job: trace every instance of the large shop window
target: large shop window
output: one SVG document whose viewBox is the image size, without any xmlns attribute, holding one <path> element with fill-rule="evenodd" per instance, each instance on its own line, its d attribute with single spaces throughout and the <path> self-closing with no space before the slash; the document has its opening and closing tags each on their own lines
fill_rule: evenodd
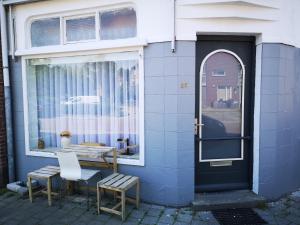
<svg viewBox="0 0 300 225">
<path fill-rule="evenodd" d="M 54 151 L 60 148 L 61 144 L 60 132 L 68 130 L 71 134 L 71 144 L 79 144 L 86 142 L 100 143 L 109 146 L 114 146 L 118 147 L 118 139 L 128 139 L 130 145 L 139 145 L 140 132 L 139 127 L 139 73 L 138 52 L 127 52 L 102 55 L 78 56 L 72 57 L 54 58 L 26 59 L 27 81 L 28 117 L 29 146 L 31 151 Z M 119 157 L 139 159 L 139 147 L 131 149 L 131 154 Z"/>
</svg>

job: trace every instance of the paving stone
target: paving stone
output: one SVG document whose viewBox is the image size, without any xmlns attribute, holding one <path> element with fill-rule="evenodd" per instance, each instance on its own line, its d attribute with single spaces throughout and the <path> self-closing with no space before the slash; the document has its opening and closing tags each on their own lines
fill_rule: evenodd
<svg viewBox="0 0 300 225">
<path fill-rule="evenodd" d="M 191 225 L 210 225 L 210 223 L 198 220 L 192 220 Z"/>
<path fill-rule="evenodd" d="M 215 220 L 215 219 L 211 213 L 212 212 L 204 211 L 200 211 L 202 212 L 197 212 L 194 218 L 197 217 L 201 220 L 204 221 L 208 221 Z"/>
<path fill-rule="evenodd" d="M 117 217 L 113 217 L 109 219 L 106 223 L 106 224 L 111 225 L 121 225 L 122 223 L 122 221 L 120 217 L 116 218 Z"/>
<path fill-rule="evenodd" d="M 130 213 L 129 218 L 133 218 L 140 219 L 144 217 L 146 212 L 147 211 L 139 210 L 134 210 Z"/>
<path fill-rule="evenodd" d="M 102 214 L 98 215 L 99 219 L 98 217 L 99 221 L 105 221 L 105 222 L 109 220 L 110 219 L 112 215 L 105 213 L 100 213 Z"/>
<path fill-rule="evenodd" d="M 88 221 L 83 224 L 88 225 L 103 225 L 108 223 L 106 221 L 102 221 L 95 219 Z"/>
<path fill-rule="evenodd" d="M 27 220 L 26 220 L 21 223 L 21 225 L 39 225 L 40 223 L 40 221 L 36 219 L 32 218 L 31 218 Z"/>
<path fill-rule="evenodd" d="M 148 210 L 147 215 L 148 216 L 158 217 L 159 216 L 162 214 L 162 209 L 152 208 Z"/>
<path fill-rule="evenodd" d="M 177 219 L 176 217 L 176 221 L 181 222 L 190 223 L 192 220 L 193 216 L 189 214 L 180 214 L 182 213 L 178 214 Z"/>
<path fill-rule="evenodd" d="M 6 221 L 5 224 L 6 225 L 16 225 L 20 224 L 20 221 L 16 220 L 8 220 L 10 221 Z"/>
<path fill-rule="evenodd" d="M 173 224 L 175 220 L 175 216 L 171 215 L 165 215 L 165 214 L 161 216 L 158 221 L 159 223 L 168 224 Z"/>
<path fill-rule="evenodd" d="M 174 208 L 167 208 L 163 211 L 163 215 L 173 215 L 174 216 L 178 214 L 178 209 Z"/>
<path fill-rule="evenodd" d="M 173 224 L 176 225 L 189 225 L 191 223 L 181 222 L 177 221 Z"/>
<path fill-rule="evenodd" d="M 126 221 L 121 224 L 126 225 L 136 225 L 140 223 L 142 221 L 139 219 L 127 219 Z"/>
<path fill-rule="evenodd" d="M 287 220 L 291 222 L 296 224 L 300 224 L 300 217 L 295 215 L 290 215 L 286 217 L 286 221 Z"/>
<path fill-rule="evenodd" d="M 134 209 L 134 205 L 128 205 L 126 212 L 128 216 L 126 221 L 122 222 L 120 217 L 103 212 L 98 216 L 94 203 L 89 211 L 86 211 L 86 205 L 69 201 L 62 201 L 62 208 L 59 208 L 57 202 L 54 202 L 54 206 L 48 207 L 47 202 L 47 198 L 43 197 L 35 197 L 33 205 L 26 199 L 22 199 L 17 196 L 8 194 L 4 196 L 0 195 L 0 225 L 89 225 L 117 225 L 121 224 L 128 225 L 146 224 L 171 225 L 218 225 L 217 221 L 213 216 L 211 212 L 198 212 L 194 213 L 189 207 L 179 209 L 153 205 L 146 204 L 142 203 L 139 210 Z M 300 193 L 292 194 L 292 195 L 275 202 L 267 204 L 267 208 L 254 209 L 257 213 L 271 225 L 299 225 L 300 223 Z M 112 203 L 108 201 L 106 203 Z"/>
<path fill-rule="evenodd" d="M 157 223 L 158 219 L 158 217 L 149 216 L 145 216 L 141 221 L 141 224 L 153 225 Z"/>
<path fill-rule="evenodd" d="M 156 205 L 151 205 L 151 208 L 154 209 L 164 210 L 166 208 L 164 206 Z"/>
<path fill-rule="evenodd" d="M 290 224 L 290 221 L 289 221 L 284 218 L 275 218 L 275 220 L 276 224 L 281 225 L 286 225 Z"/>
</svg>

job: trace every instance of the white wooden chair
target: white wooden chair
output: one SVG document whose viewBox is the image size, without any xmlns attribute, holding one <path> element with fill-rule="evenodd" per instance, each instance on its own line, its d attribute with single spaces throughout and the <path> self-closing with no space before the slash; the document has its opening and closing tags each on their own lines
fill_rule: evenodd
<svg viewBox="0 0 300 225">
<path fill-rule="evenodd" d="M 84 181 L 87 187 L 87 210 L 89 210 L 89 180 L 93 177 L 98 173 L 100 172 L 100 170 L 82 169 L 80 166 L 76 153 L 72 152 L 57 152 L 57 155 L 60 168 L 60 175 L 63 180 L 70 181 L 76 181 L 74 182 Z M 60 192 L 60 197 L 62 197 L 62 191 L 63 185 L 61 185 Z"/>
</svg>

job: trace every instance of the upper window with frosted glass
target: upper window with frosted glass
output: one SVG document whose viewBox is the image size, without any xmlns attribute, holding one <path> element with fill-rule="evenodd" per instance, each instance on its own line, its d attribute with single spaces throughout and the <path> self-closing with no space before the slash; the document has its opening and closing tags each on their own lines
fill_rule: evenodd
<svg viewBox="0 0 300 225">
<path fill-rule="evenodd" d="M 96 31 L 95 24 L 95 16 L 90 16 L 88 17 L 71 19 L 67 19 L 66 22 L 66 41 L 69 42 L 79 41 L 88 40 L 92 40 L 96 39 L 96 35 L 95 29 Z"/>
<path fill-rule="evenodd" d="M 135 37 L 136 35 L 136 13 L 134 9 L 130 8 L 124 8 L 126 9 L 114 10 L 100 13 L 100 38 L 103 40 L 109 40 L 126 38 Z"/>
<path fill-rule="evenodd" d="M 60 18 L 50 18 L 48 19 L 44 19 L 33 21 L 31 25 L 31 45 L 32 47 L 36 47 L 52 45 L 59 45 L 60 43 Z"/>
</svg>

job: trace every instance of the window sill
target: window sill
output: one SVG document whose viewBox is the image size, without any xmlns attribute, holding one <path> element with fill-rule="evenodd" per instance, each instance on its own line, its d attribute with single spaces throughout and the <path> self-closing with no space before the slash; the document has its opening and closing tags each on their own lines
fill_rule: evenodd
<svg viewBox="0 0 300 225">
<path fill-rule="evenodd" d="M 120 51 L 120 49 L 127 49 L 139 47 L 148 45 L 146 40 L 145 40 L 134 38 L 127 38 L 129 39 L 109 40 L 96 41 L 82 43 L 78 43 L 62 45 L 58 45 L 39 47 L 35 47 L 28 49 L 21 49 L 16 51 L 15 54 L 17 56 L 30 56 L 47 54 L 68 53 L 73 53 L 83 51 L 88 51 L 101 50 L 109 52 L 116 51 Z"/>
<path fill-rule="evenodd" d="M 50 158 L 57 158 L 56 154 L 55 153 L 60 149 L 58 148 L 53 148 L 53 149 L 35 150 L 31 150 L 26 152 L 26 155 L 29 156 L 41 157 Z M 118 164 L 126 165 L 139 166 L 144 166 L 144 162 L 142 159 L 138 159 L 130 158 L 124 157 L 126 158 L 118 158 L 117 161 Z M 98 160 L 92 159 L 86 160 L 88 161 L 96 161 Z"/>
</svg>

